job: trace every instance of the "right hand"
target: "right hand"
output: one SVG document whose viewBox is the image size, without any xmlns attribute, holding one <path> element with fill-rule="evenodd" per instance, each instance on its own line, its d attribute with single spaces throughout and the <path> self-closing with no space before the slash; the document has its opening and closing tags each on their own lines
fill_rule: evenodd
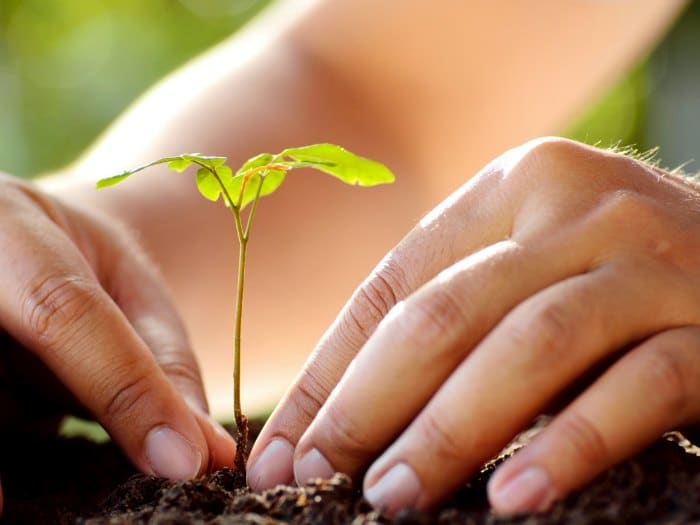
<svg viewBox="0 0 700 525">
<path fill-rule="evenodd" d="M 184 328 L 155 269 L 126 230 L 107 217 L 63 203 L 10 176 L 0 176 L 0 358 L 0 402 L 4 408 L 0 420 L 0 432 L 13 431 L 30 421 L 86 411 L 99 421 L 140 471 L 173 479 L 186 479 L 232 463 L 236 447 L 231 437 L 209 416 L 198 367 Z"/>
<path fill-rule="evenodd" d="M 395 247 L 354 294 L 325 335 L 261 433 L 249 458 L 248 477 L 256 491 L 293 477 L 299 483 L 339 471 L 364 480 L 365 498 L 390 516 L 409 506 L 425 512 L 444 500 L 540 414 L 554 414 L 553 421 L 524 448 L 496 469 L 487 488 L 494 512 L 503 515 L 542 511 L 616 464 L 638 453 L 669 430 L 698 429 L 700 422 L 700 282 L 700 189 L 697 184 L 623 155 L 554 137 L 533 140 L 500 156 L 435 208 Z"/>
</svg>

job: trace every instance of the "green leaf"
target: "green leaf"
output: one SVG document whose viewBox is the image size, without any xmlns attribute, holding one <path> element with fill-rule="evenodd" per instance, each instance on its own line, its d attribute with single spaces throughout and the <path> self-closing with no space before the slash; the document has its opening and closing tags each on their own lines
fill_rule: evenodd
<svg viewBox="0 0 700 525">
<path fill-rule="evenodd" d="M 274 160 L 274 156 L 269 153 L 261 153 L 247 160 L 236 172 L 235 177 L 244 176 L 248 172 L 253 169 L 269 164 Z"/>
<path fill-rule="evenodd" d="M 104 178 L 97 181 L 96 185 L 97 189 L 99 189 L 115 185 L 119 183 L 127 178 L 133 174 L 133 172 L 123 172 L 125 173 Z"/>
<path fill-rule="evenodd" d="M 166 163 L 168 168 L 180 173 L 184 171 L 193 164 L 197 164 L 215 169 L 220 172 L 224 168 L 228 169 L 229 177 L 231 172 L 230 169 L 225 167 L 226 157 L 202 155 L 198 153 L 192 153 L 175 156 L 165 157 L 152 162 L 124 172 L 120 174 L 101 179 L 96 184 L 98 189 L 114 185 L 126 179 L 132 175 L 153 166 Z"/>
<path fill-rule="evenodd" d="M 302 168 L 306 168 L 319 169 L 319 167 L 324 166 L 330 168 L 334 166 L 333 162 L 311 161 L 284 160 L 282 161 L 275 161 L 275 165 L 281 165 L 286 167 L 289 169 Z"/>
<path fill-rule="evenodd" d="M 202 155 L 198 153 L 194 153 L 190 154 L 183 154 L 181 158 L 207 166 L 213 169 L 223 166 L 227 159 L 226 157 L 220 156 L 214 156 Z"/>
<path fill-rule="evenodd" d="M 285 178 L 286 171 L 272 169 L 262 171 L 252 175 L 246 184 L 240 203 L 240 209 L 242 210 L 255 199 L 259 186 L 262 180 L 262 187 L 260 190 L 260 197 L 268 195 L 275 191 L 281 185 Z M 231 179 L 227 185 L 227 190 L 236 204 L 238 201 L 245 175 L 251 171 L 250 169 L 245 172 L 238 174 Z"/>
<path fill-rule="evenodd" d="M 240 209 L 242 210 L 255 199 L 261 180 L 263 185 L 258 196 L 262 197 L 273 192 L 281 185 L 285 178 L 286 170 L 261 170 L 251 176 L 250 173 L 253 171 L 275 162 L 276 157 L 269 153 L 262 153 L 249 159 L 238 169 L 236 173 L 230 181 L 226 183 L 228 193 L 236 205 L 240 201 Z M 250 177 L 245 187 L 242 197 L 240 195 L 242 185 L 244 180 L 248 176 Z"/>
<path fill-rule="evenodd" d="M 181 173 L 193 164 L 201 166 L 196 175 L 196 184 L 201 194 L 210 201 L 216 201 L 223 193 L 227 193 L 232 202 L 225 198 L 226 205 L 240 206 L 241 210 L 254 201 L 259 192 L 260 197 L 268 195 L 275 191 L 284 181 L 287 171 L 300 168 L 311 168 L 330 174 L 349 184 L 368 186 L 392 182 L 394 178 L 393 174 L 382 164 L 356 155 L 341 147 L 331 144 L 316 144 L 307 146 L 287 149 L 277 155 L 262 153 L 246 161 L 233 175 L 231 169 L 225 165 L 226 157 L 218 156 L 208 156 L 194 153 L 162 158 L 133 170 L 100 180 L 97 184 L 98 188 L 114 185 L 134 174 L 154 165 L 166 163 L 170 169 Z M 245 187 L 241 196 L 242 185 L 247 180 Z"/>
<path fill-rule="evenodd" d="M 337 145 L 323 143 L 284 150 L 278 157 L 284 158 L 288 157 L 303 164 L 297 167 L 311 167 L 336 177 L 349 184 L 364 186 L 370 186 L 393 182 L 394 177 L 390 170 L 382 164 L 357 155 Z"/>
<path fill-rule="evenodd" d="M 130 170 L 125 171 L 120 174 L 104 178 L 97 181 L 96 186 L 98 189 L 115 185 L 121 182 L 136 173 L 144 170 L 152 166 L 165 163 L 169 163 L 177 160 L 180 157 L 165 157 Z"/>
<path fill-rule="evenodd" d="M 168 163 L 168 167 L 173 170 L 179 172 L 183 172 L 190 166 L 193 164 L 197 164 L 201 166 L 216 169 L 223 166 L 227 159 L 226 157 L 204 155 L 197 153 L 191 153 L 189 154 L 183 154 L 173 158 L 169 158 Z"/>
<path fill-rule="evenodd" d="M 217 201 L 222 192 L 221 186 L 209 169 L 202 167 L 196 172 L 196 184 L 199 191 L 205 198 L 213 202 Z"/>
<path fill-rule="evenodd" d="M 167 161 L 167 167 L 172 170 L 181 173 L 185 171 L 194 161 L 184 156 L 178 156 L 180 157 L 172 158 Z"/>
</svg>

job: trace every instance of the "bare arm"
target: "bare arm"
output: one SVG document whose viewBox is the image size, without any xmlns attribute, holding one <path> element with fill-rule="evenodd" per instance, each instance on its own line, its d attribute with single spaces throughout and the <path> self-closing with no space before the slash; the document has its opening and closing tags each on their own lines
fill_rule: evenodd
<svg viewBox="0 0 700 525">
<path fill-rule="evenodd" d="M 400 176 L 395 187 L 356 193 L 312 175 L 303 175 L 261 207 L 251 254 L 250 284 L 246 308 L 247 381 L 248 401 L 253 390 L 261 405 L 273 402 L 351 290 L 372 265 L 428 209 L 488 159 L 526 138 L 556 130 L 576 109 L 627 64 L 642 54 L 665 28 L 684 2 L 667 0 L 599 2 L 551 0 L 537 3 L 496 1 L 446 1 L 438 11 L 431 3 L 414 0 L 330 0 L 323 2 L 284 2 L 245 32 L 172 76 L 137 103 L 70 172 L 77 182 L 56 192 L 91 202 L 123 219 L 139 231 L 145 247 L 159 262 L 204 361 L 204 372 L 215 410 L 221 414 L 228 402 L 228 355 L 232 320 L 233 240 L 225 210 L 200 203 L 187 178 L 144 177 L 111 192 L 94 194 L 91 183 L 94 178 L 163 154 L 195 149 L 241 159 L 257 152 L 316 141 L 333 141 L 389 164 Z M 275 320 L 276 331 L 267 329 L 270 318 Z M 268 364 L 273 355 L 277 366 L 272 371 Z"/>
</svg>

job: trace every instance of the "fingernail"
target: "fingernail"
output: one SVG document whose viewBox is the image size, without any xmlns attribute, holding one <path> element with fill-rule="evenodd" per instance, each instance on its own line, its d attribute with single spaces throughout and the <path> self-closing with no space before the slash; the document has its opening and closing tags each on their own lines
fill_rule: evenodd
<svg viewBox="0 0 700 525">
<path fill-rule="evenodd" d="M 157 427 L 149 432 L 145 441 L 146 457 L 155 475 L 162 477 L 176 480 L 191 479 L 199 473 L 202 463 L 202 453 L 179 433 L 168 427 Z"/>
<path fill-rule="evenodd" d="M 288 484 L 292 482 L 294 478 L 293 471 L 293 454 L 294 448 L 287 440 L 280 438 L 274 438 L 268 445 L 248 469 L 247 478 L 249 486 L 254 490 L 259 491 L 274 487 L 281 484 Z"/>
<path fill-rule="evenodd" d="M 494 509 L 497 513 L 507 515 L 528 512 L 536 512 L 546 510 L 554 499 L 554 491 L 549 477 L 545 470 L 536 466 L 531 466 L 507 480 L 503 484 L 499 484 L 499 479 L 495 478 L 495 483 L 489 483 L 489 498 Z"/>
<path fill-rule="evenodd" d="M 322 454 L 315 448 L 308 452 L 298 461 L 294 465 L 294 475 L 297 485 L 304 485 L 309 480 L 318 478 L 329 479 L 334 475 L 336 471 Z"/>
<path fill-rule="evenodd" d="M 405 463 L 398 463 L 390 469 L 375 483 L 364 490 L 364 496 L 375 508 L 392 515 L 403 508 L 415 505 L 421 491 L 421 484 L 415 472 L 410 466 Z"/>
</svg>

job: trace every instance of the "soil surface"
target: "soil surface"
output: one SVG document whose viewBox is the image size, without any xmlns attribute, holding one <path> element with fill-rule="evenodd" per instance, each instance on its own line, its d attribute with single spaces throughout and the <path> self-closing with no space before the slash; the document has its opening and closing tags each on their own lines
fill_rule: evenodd
<svg viewBox="0 0 700 525">
<path fill-rule="evenodd" d="M 330 480 L 319 480 L 304 487 L 281 487 L 260 493 L 252 493 L 245 487 L 243 478 L 231 470 L 223 470 L 194 481 L 177 483 L 136 473 L 112 445 L 99 445 L 80 439 L 46 439 L 22 437 L 3 437 L 0 469 L 5 497 L 5 513 L 1 523 L 54 524 L 252 524 L 335 524 L 393 523 L 371 509 L 347 477 L 339 474 Z M 546 514 L 521 516 L 506 520 L 498 519 L 489 512 L 485 489 L 487 480 L 502 457 L 489 464 L 447 503 L 433 514 L 421 514 L 407 509 L 394 519 L 396 524 L 544 524 L 700 524 L 700 457 L 687 452 L 688 444 L 666 439 L 658 442 L 636 457 L 608 471 L 585 489 L 560 502 Z M 504 453 L 510 454 L 529 438 L 524 436 Z"/>
</svg>

